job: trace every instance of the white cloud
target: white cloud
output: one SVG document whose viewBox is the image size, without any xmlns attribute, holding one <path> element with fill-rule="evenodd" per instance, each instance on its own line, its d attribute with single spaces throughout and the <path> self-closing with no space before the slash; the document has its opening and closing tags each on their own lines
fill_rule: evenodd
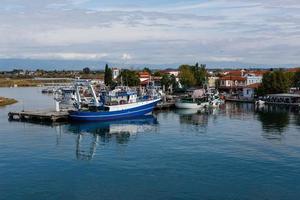
<svg viewBox="0 0 300 200">
<path fill-rule="evenodd" d="M 279 62 L 292 63 L 300 62 L 300 57 L 298 49 L 300 49 L 300 2 L 295 0 L 255 0 L 251 1 L 239 0 L 219 0 L 183 2 L 179 1 L 169 4 L 150 5 L 146 1 L 147 6 L 133 5 L 134 3 L 122 6 L 92 6 L 83 6 L 90 2 L 87 0 L 0 0 L 0 56 L 7 57 L 53 58 L 66 59 L 104 59 L 108 61 L 119 62 L 126 60 L 133 63 L 141 62 L 156 63 L 180 63 L 201 60 L 225 62 L 230 61 L 242 61 L 254 63 L 262 62 L 270 64 Z"/>
<path fill-rule="evenodd" d="M 230 62 L 241 61 L 244 59 L 240 57 L 224 56 L 210 56 L 212 57 L 208 57 L 207 60 L 207 61 L 222 62 Z"/>
<path fill-rule="evenodd" d="M 54 59 L 73 60 L 97 60 L 102 59 L 108 56 L 108 54 L 106 53 L 72 53 L 69 52 L 65 53 L 26 53 L 12 56 L 15 57 L 22 58 L 41 59 Z M 7 55 L 0 55 L 1 58 L 9 58 L 9 56 Z"/>
<path fill-rule="evenodd" d="M 123 53 L 122 58 L 122 60 L 131 60 L 132 58 L 132 56 L 131 55 L 127 53 Z"/>
</svg>

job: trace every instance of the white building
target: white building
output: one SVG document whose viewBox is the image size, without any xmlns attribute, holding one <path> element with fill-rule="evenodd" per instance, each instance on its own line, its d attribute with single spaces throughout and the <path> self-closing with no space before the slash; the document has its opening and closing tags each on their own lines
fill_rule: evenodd
<svg viewBox="0 0 300 200">
<path fill-rule="evenodd" d="M 113 79 L 117 79 L 117 78 L 120 74 L 120 69 L 118 68 L 112 68 L 112 77 Z"/>
<path fill-rule="evenodd" d="M 219 77 L 213 76 L 209 76 L 208 79 L 208 87 L 211 88 L 216 88 L 217 84 L 218 80 L 219 82 Z"/>
<path fill-rule="evenodd" d="M 246 78 L 246 85 L 257 84 L 257 83 L 261 83 L 262 81 L 263 76 L 261 75 L 257 75 L 253 73 L 248 73 L 250 74 L 246 74 L 244 77 Z"/>
<path fill-rule="evenodd" d="M 248 85 L 243 88 L 243 97 L 249 99 L 253 99 L 255 94 L 255 90 L 260 86 L 260 83 L 256 83 Z"/>
</svg>

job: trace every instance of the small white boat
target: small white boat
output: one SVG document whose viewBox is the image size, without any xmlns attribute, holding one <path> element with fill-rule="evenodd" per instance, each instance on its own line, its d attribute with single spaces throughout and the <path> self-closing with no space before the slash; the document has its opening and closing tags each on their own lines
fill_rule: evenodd
<svg viewBox="0 0 300 200">
<path fill-rule="evenodd" d="M 210 101 L 209 106 L 213 108 L 215 108 L 219 107 L 222 103 L 223 102 L 218 99 L 213 99 L 215 100 Z"/>
<path fill-rule="evenodd" d="M 261 100 L 259 100 L 255 102 L 256 105 L 261 106 L 265 105 L 265 101 Z"/>
<path fill-rule="evenodd" d="M 197 110 L 208 106 L 209 104 L 208 99 L 205 95 L 205 90 L 203 89 L 196 89 L 198 90 L 193 90 L 192 93 L 188 94 L 188 96 L 180 98 L 180 99 L 175 102 L 175 107 L 181 109 L 197 109 Z"/>
<path fill-rule="evenodd" d="M 184 98 L 177 100 L 175 103 L 176 108 L 183 109 L 199 109 L 209 106 L 209 102 L 205 100 L 207 99 L 205 98 L 198 99 L 188 98 Z"/>
</svg>

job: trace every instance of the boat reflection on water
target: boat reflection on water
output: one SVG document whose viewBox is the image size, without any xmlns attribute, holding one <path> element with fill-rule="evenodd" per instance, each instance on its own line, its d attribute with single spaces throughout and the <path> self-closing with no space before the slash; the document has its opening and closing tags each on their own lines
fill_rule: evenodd
<svg viewBox="0 0 300 200">
<path fill-rule="evenodd" d="M 300 130 L 300 119 L 299 110 L 292 107 L 282 106 L 266 105 L 262 107 L 257 107 L 253 104 L 239 103 L 226 103 L 225 105 L 219 108 L 215 109 L 203 109 L 198 111 L 194 109 L 187 109 L 183 110 L 181 109 L 175 110 L 175 113 L 179 115 L 179 123 L 186 125 L 194 125 L 200 130 L 205 131 L 208 126 L 209 121 L 213 123 L 220 117 L 224 119 L 249 121 L 254 120 L 258 120 L 261 125 L 261 134 L 263 138 L 270 140 L 280 140 L 284 139 L 284 134 L 288 132 L 287 130 L 291 124 L 295 126 Z"/>
<path fill-rule="evenodd" d="M 196 125 L 200 127 L 202 126 L 203 127 L 207 126 L 210 113 L 211 112 L 210 109 L 206 109 L 204 108 L 200 110 L 194 109 L 176 109 L 175 112 L 176 113 L 179 115 L 179 120 L 181 124 L 189 124 Z"/>
<path fill-rule="evenodd" d="M 156 118 L 152 115 L 147 115 L 134 119 L 122 120 L 120 121 L 102 122 L 75 123 L 68 126 L 67 131 L 73 133 L 77 135 L 76 142 L 76 155 L 77 159 L 84 160 L 90 160 L 94 157 L 97 147 L 98 143 L 107 143 L 114 140 L 119 144 L 124 144 L 128 142 L 131 137 L 140 133 L 147 132 L 151 132 L 156 130 L 158 122 Z M 83 148 L 87 146 L 90 148 Z"/>
</svg>

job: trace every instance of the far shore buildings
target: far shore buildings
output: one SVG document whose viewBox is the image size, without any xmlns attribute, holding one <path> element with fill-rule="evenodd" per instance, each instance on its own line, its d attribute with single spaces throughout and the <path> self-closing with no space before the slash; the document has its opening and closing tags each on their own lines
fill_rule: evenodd
<svg viewBox="0 0 300 200">
<path fill-rule="evenodd" d="M 154 86 L 160 86 L 160 83 L 161 77 L 153 76 L 148 72 L 146 71 L 141 71 L 143 72 L 139 72 L 138 74 L 140 81 L 140 85 L 142 86 L 146 86 L 150 84 L 154 84 Z"/>
<path fill-rule="evenodd" d="M 262 70 L 230 70 L 223 73 L 219 80 L 219 90 L 224 92 L 237 94 L 242 95 L 248 98 L 253 98 L 255 89 L 257 89 L 260 85 L 262 81 L 263 75 L 268 71 Z"/>
<path fill-rule="evenodd" d="M 260 83 L 253 83 L 255 84 L 251 84 L 244 87 L 243 90 L 242 96 L 245 98 L 249 99 L 253 99 L 255 94 L 255 90 L 260 86 Z"/>
<path fill-rule="evenodd" d="M 161 70 L 160 73 L 163 74 L 174 75 L 177 79 L 179 75 L 179 70 L 177 69 L 168 69 L 164 70 Z"/>
<path fill-rule="evenodd" d="M 220 81 L 219 89 L 225 91 L 225 92 L 229 92 L 233 90 L 236 91 L 242 89 L 246 84 L 247 79 L 245 77 L 239 76 L 233 76 L 229 75 L 231 76 L 224 76 L 219 79 Z"/>
<path fill-rule="evenodd" d="M 138 75 L 140 80 L 140 84 L 141 86 L 145 86 L 150 84 L 154 84 L 154 86 L 159 86 L 164 87 L 161 85 L 161 81 L 162 77 L 158 76 L 154 76 L 149 73 L 150 72 L 144 71 L 140 71 L 142 72 L 138 72 Z M 171 76 L 171 75 L 175 76 L 177 82 L 179 83 L 179 88 L 181 85 L 179 81 L 179 70 L 175 69 L 167 69 L 165 70 L 158 71 L 161 73 L 159 74 L 166 74 Z"/>
<path fill-rule="evenodd" d="M 208 84 L 208 88 L 212 88 L 213 89 L 217 88 L 218 84 L 220 78 L 218 76 L 214 76 L 212 75 L 208 77 L 208 82 L 207 80 Z"/>
<path fill-rule="evenodd" d="M 117 79 L 120 74 L 120 69 L 115 67 L 113 67 L 112 70 L 112 77 L 114 80 Z"/>
</svg>

